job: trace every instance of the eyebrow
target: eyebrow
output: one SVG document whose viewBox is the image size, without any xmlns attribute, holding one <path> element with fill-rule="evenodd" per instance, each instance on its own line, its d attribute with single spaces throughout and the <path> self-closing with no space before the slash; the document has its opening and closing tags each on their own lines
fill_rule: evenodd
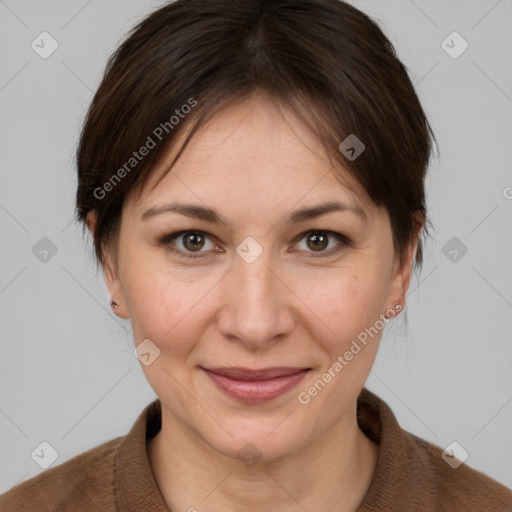
<svg viewBox="0 0 512 512">
<path fill-rule="evenodd" d="M 300 209 L 294 210 L 286 216 L 285 221 L 291 224 L 298 224 L 331 212 L 346 212 L 351 213 L 359 217 L 365 222 L 369 219 L 364 209 L 359 206 L 336 201 L 330 201 L 321 204 Z M 214 223 L 218 223 L 229 224 L 216 210 L 206 207 L 198 205 L 178 203 L 172 203 L 164 205 L 152 207 L 142 214 L 141 219 L 144 221 L 161 214 L 172 212 L 177 213 L 192 218 Z"/>
</svg>

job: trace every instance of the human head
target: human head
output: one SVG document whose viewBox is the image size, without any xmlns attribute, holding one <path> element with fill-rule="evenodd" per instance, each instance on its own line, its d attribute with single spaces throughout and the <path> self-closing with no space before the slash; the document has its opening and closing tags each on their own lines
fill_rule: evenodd
<svg viewBox="0 0 512 512">
<path fill-rule="evenodd" d="M 360 330 L 373 324 L 393 296 L 406 291 L 412 254 L 421 265 L 422 249 L 418 235 L 426 214 L 423 182 L 431 150 L 429 125 L 403 65 L 376 24 L 360 12 L 339 0 L 214 2 L 202 0 L 170 3 L 140 23 L 108 62 L 106 74 L 94 98 L 85 123 L 77 156 L 79 179 L 77 206 L 79 219 L 91 223 L 88 214 L 96 212 L 93 227 L 96 255 L 108 272 L 109 291 L 121 294 L 123 315 L 131 317 L 136 343 L 147 337 L 157 345 L 163 355 L 144 371 L 154 389 L 175 418 L 226 455 L 236 447 L 196 409 L 189 395 L 203 397 L 241 438 L 258 440 L 257 445 L 268 449 L 268 457 L 279 457 L 308 443 L 347 414 L 368 373 L 376 353 L 376 342 L 349 366 L 331 388 L 311 403 L 312 412 L 294 415 L 294 427 L 301 436 L 265 438 L 264 433 L 277 419 L 269 408 L 255 421 L 249 412 L 227 407 L 207 388 L 198 368 L 200 363 L 242 362 L 260 368 L 272 362 L 310 364 L 318 378 L 338 353 L 345 353 Z M 272 256 L 279 253 L 276 243 L 289 241 L 286 229 L 271 231 L 271 224 L 311 190 L 363 201 L 373 222 L 366 231 L 354 221 L 345 226 L 364 242 L 347 259 L 307 268 L 295 262 L 285 273 L 273 272 Z M 150 204 L 160 204 L 175 194 L 207 198 L 205 206 L 223 207 L 235 228 L 230 250 L 251 235 L 265 248 L 260 260 L 244 266 L 235 255 L 210 260 L 211 266 L 189 266 L 167 257 L 158 243 L 166 227 L 144 229 L 139 213 Z M 366 147 L 354 160 L 339 150 L 340 143 L 354 134 Z M 217 231 L 218 238 L 229 239 L 229 230 Z M 269 264 L 270 273 L 264 273 L 261 261 Z M 184 384 L 184 392 L 174 381 Z"/>
</svg>

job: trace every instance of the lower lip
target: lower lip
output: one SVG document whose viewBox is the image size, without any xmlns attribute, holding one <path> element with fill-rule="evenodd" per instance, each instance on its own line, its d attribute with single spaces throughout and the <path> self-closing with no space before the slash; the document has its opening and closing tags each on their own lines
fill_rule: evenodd
<svg viewBox="0 0 512 512">
<path fill-rule="evenodd" d="M 294 387 L 306 374 L 310 370 L 304 370 L 292 375 L 261 381 L 243 381 L 231 379 L 204 369 L 202 370 L 213 380 L 217 387 L 230 396 L 246 403 L 262 403 L 276 398 Z"/>
</svg>

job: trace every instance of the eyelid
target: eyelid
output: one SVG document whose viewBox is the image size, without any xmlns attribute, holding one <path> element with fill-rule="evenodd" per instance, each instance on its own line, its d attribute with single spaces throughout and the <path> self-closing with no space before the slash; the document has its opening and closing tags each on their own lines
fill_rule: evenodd
<svg viewBox="0 0 512 512">
<path fill-rule="evenodd" d="M 206 238 L 211 239 L 215 237 L 204 231 L 191 229 L 192 230 L 184 230 L 171 233 L 166 235 L 159 240 L 160 244 L 167 248 L 172 252 L 184 258 L 193 259 L 203 257 L 202 255 L 208 251 L 200 251 L 196 253 L 184 251 L 175 247 L 173 241 L 181 237 L 186 234 L 197 234 L 202 235 Z"/>
<path fill-rule="evenodd" d="M 309 255 L 306 257 L 320 258 L 322 257 L 327 258 L 340 252 L 343 247 L 351 246 L 351 241 L 346 235 L 331 230 L 315 229 L 310 229 L 304 232 L 303 232 L 295 238 L 296 243 L 300 242 L 305 236 L 311 233 L 321 233 L 338 240 L 339 244 L 333 248 L 326 250 L 317 252 L 311 251 L 306 251 Z"/>
<path fill-rule="evenodd" d="M 196 253 L 183 251 L 173 246 L 174 240 L 186 234 L 191 234 L 191 233 L 203 235 L 205 238 L 214 239 L 213 235 L 201 230 L 189 229 L 191 230 L 184 230 L 171 233 L 164 236 L 159 240 L 159 243 L 181 257 L 191 259 L 201 258 L 203 253 L 204 254 L 209 251 L 199 251 Z M 329 230 L 317 229 L 309 229 L 300 234 L 294 239 L 293 243 L 296 244 L 302 240 L 307 235 L 311 233 L 323 233 L 338 240 L 339 245 L 326 251 L 320 251 L 316 253 L 313 251 L 305 251 L 309 253 L 309 257 L 328 257 L 338 252 L 344 247 L 351 245 L 351 240 L 344 234 Z"/>
</svg>

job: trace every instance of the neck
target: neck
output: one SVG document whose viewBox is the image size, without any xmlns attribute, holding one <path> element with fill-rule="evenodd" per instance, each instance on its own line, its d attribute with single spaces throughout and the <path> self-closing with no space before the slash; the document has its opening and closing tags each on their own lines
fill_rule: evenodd
<svg viewBox="0 0 512 512">
<path fill-rule="evenodd" d="M 271 503 L 272 509 L 284 512 L 303 509 L 312 512 L 334 509 L 343 512 L 353 512 L 357 509 L 370 485 L 377 459 L 378 447 L 363 434 L 357 425 L 355 404 L 352 410 L 333 427 L 306 447 L 278 460 L 261 460 L 248 468 L 241 461 L 221 454 L 188 429 L 168 412 L 162 403 L 162 427 L 159 433 L 148 442 L 148 454 L 157 483 L 170 510 L 212 512 L 217 510 L 254 512 L 268 509 Z"/>
</svg>

